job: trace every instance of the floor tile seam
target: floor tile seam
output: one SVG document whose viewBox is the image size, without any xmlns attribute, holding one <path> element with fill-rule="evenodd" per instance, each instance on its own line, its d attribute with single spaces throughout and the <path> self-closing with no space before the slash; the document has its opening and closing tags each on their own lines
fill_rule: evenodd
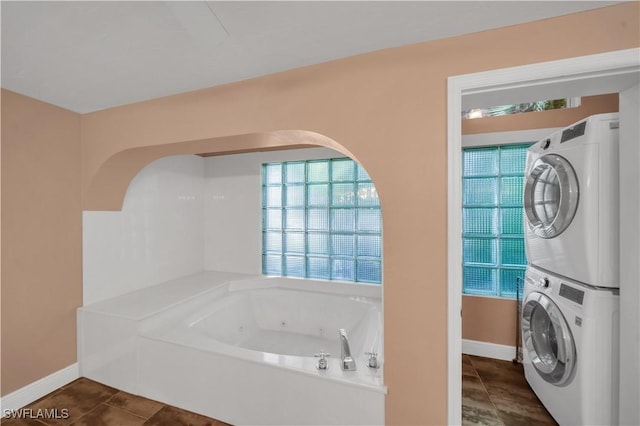
<svg viewBox="0 0 640 426">
<path fill-rule="evenodd" d="M 83 414 L 77 419 L 70 423 L 69 426 L 73 426 L 83 418 L 85 417 L 99 408 L 105 402 L 101 402 L 92 408 L 88 411 Z"/>
<path fill-rule="evenodd" d="M 479 376 L 479 379 L 482 386 L 493 408 L 497 418 L 498 418 L 500 422 L 504 425 L 506 424 L 492 398 L 490 393 L 489 393 L 487 388 L 481 376 Z"/>
<path fill-rule="evenodd" d="M 496 426 L 494 425 L 502 426 L 506 426 L 502 420 L 497 413 L 492 413 L 488 410 L 463 404 L 462 407 L 463 411 L 465 407 L 469 410 L 475 413 L 477 412 L 480 416 L 484 413 L 484 415 L 489 414 L 491 415 L 491 420 L 490 418 L 491 423 L 483 423 L 481 424 Z M 465 426 L 464 420 L 469 418 L 463 412 L 462 420 L 463 420 L 462 425 Z M 473 423 L 476 424 L 478 423 Z"/>
<path fill-rule="evenodd" d="M 164 404 L 158 411 L 157 411 L 147 419 L 144 422 L 142 426 L 147 425 L 150 420 L 157 415 L 158 415 L 159 412 L 168 407 L 174 407 L 172 406 Z"/>
<path fill-rule="evenodd" d="M 470 364 L 473 370 L 473 371 L 477 377 L 480 377 L 480 375 L 478 371 L 471 361 L 469 361 Z"/>
<path fill-rule="evenodd" d="M 499 419 L 502 423 L 504 425 L 506 425 L 507 424 L 504 418 L 503 417 L 502 412 L 496 405 L 493 399 L 490 394 L 488 396 L 491 403 L 494 408 L 495 408 L 496 414 Z"/>
<path fill-rule="evenodd" d="M 104 404 L 110 406 L 108 407 L 117 408 L 132 414 L 136 416 L 136 417 L 140 417 L 142 418 L 144 417 L 136 413 L 134 413 L 126 409 L 121 406 L 118 406 L 114 404 L 110 403 L 117 395 L 127 392 L 120 390 L 119 391 L 111 395 L 107 400 L 103 401 Z"/>
<path fill-rule="evenodd" d="M 482 390 L 478 390 L 479 392 L 483 392 L 485 397 L 489 402 L 486 408 L 482 408 L 485 410 L 490 410 L 493 416 L 500 424 L 504 426 L 505 424 L 502 418 L 499 414 L 499 411 L 494 403 L 491 399 L 489 394 L 486 388 L 479 377 L 478 378 L 482 387 Z M 473 407 L 474 406 L 466 405 L 469 407 Z M 463 402 L 462 406 L 464 407 L 465 405 Z"/>
<path fill-rule="evenodd" d="M 147 425 L 149 421 L 163 409 L 175 410 L 181 415 L 193 415 L 204 418 L 207 420 L 213 421 L 212 422 L 211 426 L 223 426 L 228 424 L 211 417 L 195 412 L 183 409 L 175 406 L 164 404 L 161 408 L 146 420 L 145 421 L 142 426 Z"/>
<path fill-rule="evenodd" d="M 473 364 L 470 357 L 468 355 L 464 354 L 462 355 L 468 358 L 467 359 L 469 360 L 469 366 L 470 364 L 472 368 L 475 375 L 475 376 L 479 377 L 479 374 L 477 370 Z"/>
<path fill-rule="evenodd" d="M 146 421 L 147 420 L 156 413 L 159 409 L 152 414 L 150 416 L 146 417 L 138 413 L 132 411 L 120 406 L 114 405 L 109 403 L 109 401 L 102 403 L 106 405 L 109 407 L 121 410 L 127 413 L 144 420 Z M 162 408 L 161 406 L 160 409 Z"/>
<path fill-rule="evenodd" d="M 497 415 L 502 422 L 506 424 L 502 414 L 502 410 L 497 407 L 495 400 L 497 398 L 502 400 L 506 403 L 525 408 L 532 409 L 538 414 L 541 409 L 544 410 L 544 407 L 541 402 L 536 403 L 532 403 L 529 401 L 524 401 L 518 398 L 511 398 L 510 395 L 501 395 L 495 394 L 491 390 L 491 386 L 486 384 L 484 380 L 480 377 L 481 382 L 483 386 L 486 390 L 491 404 L 495 407 Z M 531 420 L 534 420 L 536 416 L 532 417 L 528 416 Z M 534 391 L 530 390 L 531 394 Z"/>
</svg>

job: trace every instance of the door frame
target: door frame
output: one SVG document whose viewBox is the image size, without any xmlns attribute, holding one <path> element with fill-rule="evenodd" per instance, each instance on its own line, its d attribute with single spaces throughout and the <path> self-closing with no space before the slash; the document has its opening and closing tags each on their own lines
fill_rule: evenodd
<svg viewBox="0 0 640 426">
<path fill-rule="evenodd" d="M 448 95 L 448 223 L 447 227 L 448 253 L 447 277 L 448 293 L 448 369 L 447 410 L 448 424 L 460 424 L 462 419 L 461 404 L 461 372 L 462 330 L 461 310 L 462 304 L 462 210 L 461 155 L 462 146 L 461 123 L 461 112 L 463 108 L 515 103 L 518 99 L 525 100 L 553 98 L 552 93 L 560 93 L 568 97 L 618 92 L 632 85 L 640 71 L 640 49 L 636 48 L 533 64 L 448 77 Z"/>
</svg>

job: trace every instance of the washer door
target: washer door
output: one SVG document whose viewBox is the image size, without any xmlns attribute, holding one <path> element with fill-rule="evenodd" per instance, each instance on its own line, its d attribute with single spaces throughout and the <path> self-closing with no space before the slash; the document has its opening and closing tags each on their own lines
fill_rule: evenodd
<svg viewBox="0 0 640 426">
<path fill-rule="evenodd" d="M 566 159 L 556 154 L 548 154 L 535 161 L 525 183 L 524 196 L 524 208 L 529 228 L 538 236 L 546 239 L 558 236 L 569 226 L 575 215 L 577 209 L 579 196 L 578 181 L 574 169 Z"/>
<path fill-rule="evenodd" d="M 544 380 L 557 386 L 562 386 L 566 384 L 572 379 L 575 368 L 576 358 L 576 352 L 574 340 L 568 324 L 558 307 L 549 297 L 542 293 L 532 292 L 526 298 L 523 304 L 522 317 L 522 332 L 524 349 L 536 370 Z"/>
</svg>

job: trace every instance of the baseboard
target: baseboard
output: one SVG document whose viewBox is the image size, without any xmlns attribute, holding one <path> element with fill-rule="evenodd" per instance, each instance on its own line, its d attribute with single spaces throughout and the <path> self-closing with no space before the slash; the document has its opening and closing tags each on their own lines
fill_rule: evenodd
<svg viewBox="0 0 640 426">
<path fill-rule="evenodd" d="M 0 417 L 11 410 L 16 410 L 23 407 L 74 380 L 79 378 L 79 364 L 75 363 L 21 388 L 5 396 L 0 398 Z"/>
<path fill-rule="evenodd" d="M 472 340 L 462 339 L 462 353 L 472 355 L 510 361 L 515 358 L 515 346 L 511 346 Z"/>
</svg>

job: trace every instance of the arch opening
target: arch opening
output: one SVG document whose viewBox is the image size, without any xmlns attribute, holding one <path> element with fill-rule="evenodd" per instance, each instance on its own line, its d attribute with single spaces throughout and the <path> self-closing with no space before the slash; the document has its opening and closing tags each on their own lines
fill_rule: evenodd
<svg viewBox="0 0 640 426">
<path fill-rule="evenodd" d="M 160 158 L 175 155 L 183 155 L 194 154 L 202 156 L 210 156 L 227 155 L 236 153 L 281 150 L 318 146 L 332 149 L 358 161 L 356 157 L 342 145 L 330 138 L 315 132 L 303 130 L 282 130 L 276 131 L 217 137 L 199 140 L 178 142 L 167 144 L 146 146 L 128 149 L 115 153 L 105 160 L 93 175 L 85 176 L 86 187 L 83 199 L 83 211 L 116 211 L 121 209 L 125 194 L 130 182 L 145 166 Z"/>
<path fill-rule="evenodd" d="M 118 296 L 169 280 L 201 271 L 211 270 L 258 275 L 275 275 L 263 267 L 268 253 L 264 249 L 266 235 L 278 233 L 263 227 L 265 212 L 271 208 L 263 204 L 263 164 L 274 162 L 304 162 L 349 157 L 356 165 L 353 182 L 340 182 L 337 187 L 353 186 L 353 198 L 378 193 L 371 178 L 362 180 L 358 171 L 368 175 L 364 168 L 350 152 L 333 140 L 317 133 L 302 131 L 280 131 L 267 134 L 253 134 L 131 149 L 113 155 L 101 167 L 89 188 L 92 200 L 83 216 L 84 261 L 83 305 Z M 360 234 L 354 225 L 354 236 L 347 238 L 353 247 L 352 276 L 332 272 L 328 278 L 303 274 L 303 278 L 333 279 L 383 284 L 382 208 L 377 200 L 378 230 L 364 227 Z M 304 262 L 306 274 L 309 267 L 309 230 L 296 229 L 289 238 L 282 227 L 282 245 L 302 234 L 303 248 L 290 258 Z M 321 231 L 314 229 L 311 233 L 322 234 L 331 245 L 327 253 L 312 252 L 316 259 L 324 256 L 329 268 L 333 267 L 332 249 L 344 233 L 342 229 Z M 346 205 L 337 206 L 356 220 L 367 205 L 353 201 L 352 213 Z M 284 248 L 279 255 L 284 265 L 288 256 Z M 320 210 L 315 206 L 303 205 L 304 210 Z M 372 268 L 374 272 L 353 272 L 359 269 Z M 327 206 L 325 215 L 328 221 L 332 210 Z M 333 194 L 331 185 L 327 182 L 326 189 Z M 365 243 L 374 245 L 369 249 L 363 249 Z M 361 252 L 365 260 L 359 261 L 357 257 Z M 346 253 L 339 252 L 339 257 L 346 258 Z"/>
</svg>

